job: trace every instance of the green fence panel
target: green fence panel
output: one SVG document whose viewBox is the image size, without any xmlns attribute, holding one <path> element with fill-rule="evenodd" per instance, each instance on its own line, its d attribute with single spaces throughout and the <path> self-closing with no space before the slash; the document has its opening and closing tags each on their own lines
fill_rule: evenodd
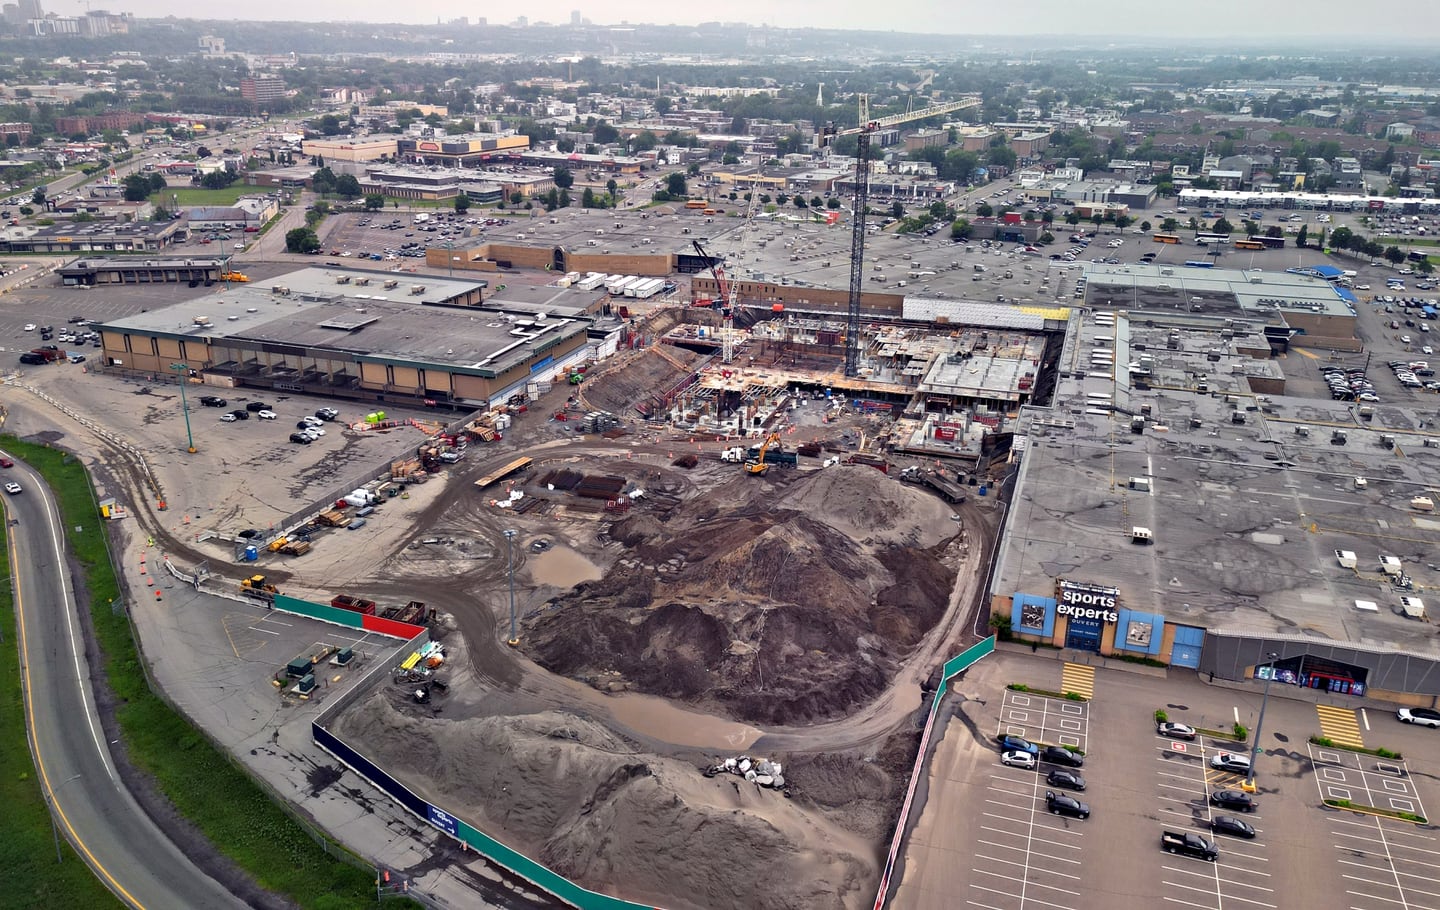
<svg viewBox="0 0 1440 910">
<path fill-rule="evenodd" d="M 362 629 L 363 615 L 353 611 L 340 609 L 327 604 L 315 603 L 277 593 L 274 598 L 275 609 L 300 615 L 356 629 Z"/>
<path fill-rule="evenodd" d="M 456 836 L 479 854 L 537 885 L 544 890 L 583 910 L 653 910 L 652 906 L 633 903 L 625 900 L 587 890 L 456 818 Z"/>
<path fill-rule="evenodd" d="M 955 657 L 946 662 L 943 667 L 943 679 L 947 681 L 985 656 L 994 651 L 997 637 L 992 636 L 977 643 Z"/>
</svg>

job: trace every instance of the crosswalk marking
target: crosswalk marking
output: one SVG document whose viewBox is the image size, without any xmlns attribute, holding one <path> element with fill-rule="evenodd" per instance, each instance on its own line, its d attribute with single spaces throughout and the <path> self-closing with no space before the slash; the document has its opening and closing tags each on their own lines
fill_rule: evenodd
<svg viewBox="0 0 1440 910">
<path fill-rule="evenodd" d="M 1316 708 L 1319 718 L 1322 736 L 1339 745 L 1364 748 L 1362 735 L 1355 710 L 1346 708 L 1317 704 Z"/>
<path fill-rule="evenodd" d="M 1088 666 L 1065 663 L 1062 670 L 1062 679 L 1061 692 L 1066 694 L 1073 692 L 1087 699 L 1093 698 L 1094 690 L 1094 668 Z"/>
</svg>

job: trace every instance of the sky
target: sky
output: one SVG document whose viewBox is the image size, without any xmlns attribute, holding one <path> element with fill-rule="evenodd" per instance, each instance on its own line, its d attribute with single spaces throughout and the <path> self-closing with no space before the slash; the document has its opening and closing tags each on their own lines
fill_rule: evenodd
<svg viewBox="0 0 1440 910">
<path fill-rule="evenodd" d="M 434 24 L 468 15 L 472 22 L 483 16 L 492 24 L 507 24 L 523 13 L 532 22 L 567 23 L 573 10 L 597 24 L 641 23 L 693 25 L 701 21 L 743 22 L 788 27 L 816 27 L 966 35 L 1053 35 L 1057 34 L 1216 38 L 1232 37 L 1242 42 L 1300 36 L 1402 40 L 1406 43 L 1440 40 L 1440 1 L 1395 4 L 1387 11 L 1377 11 L 1350 0 L 1307 0 L 1303 4 L 1249 0 L 1213 0 L 1197 5 L 1157 3 L 1153 0 L 1029 0 L 1013 6 L 988 0 L 886 0 L 730 0 L 717 4 L 682 3 L 675 0 L 529 0 L 523 3 L 478 3 L 459 0 L 309 0 L 301 5 L 289 0 L 245 0 L 243 16 L 250 20 L 356 21 Z M 110 9 L 142 17 L 212 18 L 219 8 L 183 0 L 109 0 Z M 63 14 L 83 13 L 86 0 L 40 0 L 47 11 Z"/>
</svg>

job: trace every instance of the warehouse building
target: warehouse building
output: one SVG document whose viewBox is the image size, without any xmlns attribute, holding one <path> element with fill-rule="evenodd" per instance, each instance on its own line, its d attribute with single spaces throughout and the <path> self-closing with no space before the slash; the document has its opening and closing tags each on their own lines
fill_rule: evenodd
<svg viewBox="0 0 1440 910">
<path fill-rule="evenodd" d="M 203 383 L 218 388 L 247 388 L 327 395 L 363 403 L 402 403 L 468 410 L 503 401 L 535 382 L 550 381 L 595 354 L 590 313 L 603 295 L 555 288 L 528 291 L 511 312 L 502 299 L 482 302 L 482 284 L 467 280 L 399 278 L 393 273 L 316 266 L 279 276 L 265 285 L 237 285 L 200 295 L 191 301 L 98 325 L 104 351 L 97 368 L 110 374 L 140 377 L 163 374 L 182 362 Z"/>
</svg>

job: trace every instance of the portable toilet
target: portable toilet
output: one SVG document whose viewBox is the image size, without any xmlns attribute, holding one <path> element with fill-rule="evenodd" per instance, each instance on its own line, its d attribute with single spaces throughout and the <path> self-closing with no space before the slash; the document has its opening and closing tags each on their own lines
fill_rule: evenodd
<svg viewBox="0 0 1440 910">
<path fill-rule="evenodd" d="M 248 562 L 253 562 L 258 561 L 259 548 L 253 545 L 247 545 L 243 551 L 242 560 Z"/>
</svg>

